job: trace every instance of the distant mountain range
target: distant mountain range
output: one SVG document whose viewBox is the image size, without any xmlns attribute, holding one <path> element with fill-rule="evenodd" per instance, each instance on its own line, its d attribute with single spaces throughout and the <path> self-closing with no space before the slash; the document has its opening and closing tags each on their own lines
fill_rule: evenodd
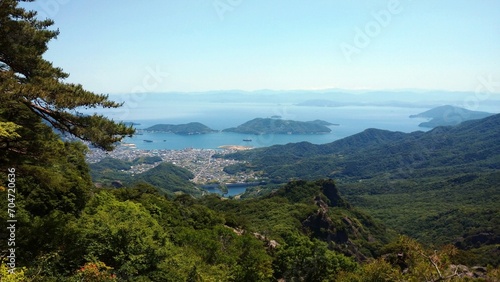
<svg viewBox="0 0 500 282">
<path fill-rule="evenodd" d="M 431 121 L 424 122 L 418 125 L 421 127 L 433 128 L 439 126 L 453 126 L 459 124 L 464 121 L 470 120 L 481 119 L 493 115 L 492 113 L 483 112 L 479 111 L 473 111 L 458 107 L 448 105 L 440 106 L 416 115 L 411 115 L 410 118 L 427 118 Z"/>
<path fill-rule="evenodd" d="M 297 106 L 301 106 L 320 107 L 337 107 L 342 105 L 346 105 L 346 103 L 339 102 L 337 101 L 320 99 L 316 99 L 314 100 L 308 100 L 298 103 Z"/>
<path fill-rule="evenodd" d="M 305 101 L 304 97 L 312 101 L 330 101 L 330 106 L 341 105 L 384 105 L 388 106 L 400 103 L 411 107 L 434 107 L 439 105 L 459 103 L 470 97 L 474 97 L 476 93 L 472 91 L 468 92 L 463 92 L 432 90 L 403 89 L 399 90 L 357 90 L 335 89 L 323 89 L 319 90 L 259 90 L 255 91 L 227 90 L 184 93 L 180 92 L 154 93 L 148 94 L 151 98 L 143 103 L 161 104 L 165 102 L 177 102 L 182 101 L 187 103 L 195 101 L 197 102 L 220 103 L 282 103 L 284 102 L 298 104 L 310 102 Z M 500 105 L 500 100 L 497 96 L 493 95 L 489 99 L 489 104 Z M 110 96 L 113 100 L 122 101 L 124 96 L 119 94 L 113 94 Z M 324 106 L 323 102 L 317 106 Z"/>
<path fill-rule="evenodd" d="M 368 129 L 362 132 L 328 144 L 316 145 L 306 142 L 279 145 L 231 154 L 226 157 L 250 161 L 257 171 L 265 171 L 268 177 L 289 178 L 297 177 L 301 178 L 312 179 L 319 177 L 353 177 L 360 179 L 374 176 L 384 171 L 398 175 L 403 165 L 407 169 L 422 169 L 439 172 L 439 168 L 443 166 L 453 166 L 463 171 L 474 169 L 478 165 L 487 168 L 500 169 L 500 113 L 483 119 L 468 121 L 454 127 L 439 127 L 427 132 L 403 133 L 377 129 Z"/>
</svg>

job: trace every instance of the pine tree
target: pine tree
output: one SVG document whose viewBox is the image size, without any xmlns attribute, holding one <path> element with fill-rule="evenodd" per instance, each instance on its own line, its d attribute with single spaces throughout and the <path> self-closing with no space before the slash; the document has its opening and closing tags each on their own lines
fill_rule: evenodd
<svg viewBox="0 0 500 282">
<path fill-rule="evenodd" d="M 116 142 L 134 133 L 133 128 L 98 115 L 87 116 L 80 113 L 84 108 L 115 108 L 122 105 L 109 100 L 107 95 L 97 94 L 87 91 L 81 85 L 64 82 L 69 75 L 42 58 L 49 41 L 58 35 L 58 30 L 49 30 L 54 21 L 37 19 L 35 12 L 28 11 L 20 7 L 20 2 L 31 2 L 31 0 L 0 0 L 0 187 L 6 187 L 8 168 L 15 169 L 15 217 L 19 224 L 19 236 L 15 246 L 19 249 L 17 261 L 21 265 L 30 266 L 43 265 L 45 254 L 55 254 L 65 248 L 62 242 L 55 239 L 57 234 L 61 234 L 61 228 L 54 224 L 58 218 L 65 219 L 56 222 L 66 222 L 70 219 L 79 217 L 86 204 L 91 197 L 93 185 L 85 159 L 86 146 L 78 142 L 64 141 L 55 131 L 71 135 L 106 150 L 111 150 Z M 0 189 L 1 206 L 7 206 L 7 189 Z M 6 213 L 0 216 L 0 220 L 6 221 Z"/>
<path fill-rule="evenodd" d="M 62 69 L 55 67 L 49 62 L 43 59 L 42 55 L 46 52 L 48 42 L 57 37 L 58 31 L 49 29 L 53 23 L 52 19 L 40 20 L 36 18 L 36 12 L 26 10 L 18 6 L 20 2 L 32 2 L 28 0 L 1 0 L 0 5 L 0 149 L 4 149 L 18 155 L 31 154 L 29 141 L 34 137 L 26 135 L 32 132 L 36 123 L 44 122 L 60 132 L 71 134 L 102 149 L 111 150 L 115 142 L 120 141 L 123 137 L 133 134 L 134 130 L 122 123 L 118 123 L 108 119 L 101 115 L 84 115 L 80 113 L 81 109 L 96 108 L 116 108 L 122 105 L 109 100 L 107 95 L 97 94 L 87 91 L 81 85 L 64 82 L 68 75 Z"/>
</svg>

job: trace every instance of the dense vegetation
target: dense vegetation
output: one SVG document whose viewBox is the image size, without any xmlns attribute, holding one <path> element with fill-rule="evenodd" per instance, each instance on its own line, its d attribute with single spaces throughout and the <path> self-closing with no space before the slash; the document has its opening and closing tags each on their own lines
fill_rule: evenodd
<svg viewBox="0 0 500 282">
<path fill-rule="evenodd" d="M 257 118 L 237 126 L 239 127 L 225 129 L 222 131 L 246 134 L 257 134 L 255 135 L 264 134 L 309 134 L 328 133 L 332 130 L 325 125 L 332 125 L 324 121 L 317 120 L 315 121 L 306 122 L 287 120 L 268 118 Z"/>
<path fill-rule="evenodd" d="M 450 267 L 450 260 L 460 258 L 457 250 L 450 246 L 440 249 L 438 253 L 426 249 L 413 240 L 404 237 L 397 239 L 388 233 L 385 227 L 354 208 L 340 196 L 333 180 L 323 180 L 314 182 L 294 181 L 264 198 L 239 201 L 225 200 L 213 195 L 197 200 L 185 194 L 169 200 L 152 187 L 144 184 L 133 187 L 115 189 L 94 189 L 86 204 L 76 214 L 55 210 L 44 216 L 37 216 L 21 208 L 22 236 L 17 240 L 18 264 L 23 266 L 17 281 L 31 280 L 38 281 L 120 281 L 124 280 L 143 281 L 269 281 L 278 279 L 312 281 L 363 281 L 368 277 L 381 277 L 389 281 L 396 277 L 407 280 L 453 275 L 455 270 Z M 439 262 L 439 269 L 435 269 L 431 261 Z M 454 275 L 466 273 L 464 268 Z M 494 269 L 488 275 L 497 275 Z M 367 259 L 378 256 L 377 260 Z"/>
<path fill-rule="evenodd" d="M 161 191 L 171 196 L 176 193 L 187 193 L 193 195 L 201 195 L 201 191 L 190 181 L 194 176 L 190 171 L 170 163 L 165 162 L 159 157 L 150 156 L 146 157 L 138 158 L 132 161 L 127 161 L 111 158 L 105 158 L 97 163 L 90 164 L 92 180 L 102 186 L 108 186 L 121 187 L 125 185 L 131 185 L 141 183 L 148 183 Z M 156 163 L 162 162 L 153 168 L 139 174 L 134 175 L 129 172 L 131 166 L 145 163 L 148 164 Z"/>
<path fill-rule="evenodd" d="M 203 134 L 216 132 L 216 131 L 201 123 L 197 122 L 191 122 L 191 123 L 175 125 L 169 124 L 157 124 L 143 130 L 150 131 L 158 131 L 174 133 L 175 134 L 186 135 Z"/>
<path fill-rule="evenodd" d="M 163 163 L 142 175 L 141 183 L 125 183 L 123 188 L 95 187 L 85 160 L 86 146 L 79 142 L 67 141 L 54 133 L 54 129 L 70 134 L 105 149 L 112 149 L 114 142 L 133 132 L 131 128 L 99 116 L 84 116 L 75 111 L 79 107 L 119 107 L 104 96 L 84 91 L 81 86 L 64 83 L 65 74 L 41 58 L 48 41 L 58 34 L 48 30 L 52 21 L 37 21 L 36 14 L 17 7 L 20 1 L 6 0 L 0 2 L 0 193 L 3 207 L 9 207 L 12 211 L 0 213 L 0 221 L 15 220 L 15 240 L 12 246 L 12 229 L 2 228 L 1 234 L 0 281 L 328 281 L 468 281 L 468 277 L 479 277 L 493 281 L 500 278 L 499 263 L 492 260 L 488 268 L 468 268 L 455 262 L 467 262 L 469 253 L 484 256 L 478 252 L 464 252 L 451 245 L 426 247 L 408 237 L 400 237 L 340 195 L 339 186 L 332 179 L 291 181 L 281 187 L 276 186 L 263 197 L 231 201 L 214 195 L 196 198 L 189 194 L 197 192 L 182 187 L 193 174 L 169 164 Z M 484 201 L 494 201 L 498 194 L 492 183 L 498 183 L 498 141 L 498 120 L 493 118 L 479 123 L 471 123 L 459 129 L 441 129 L 433 132 L 438 140 L 443 140 L 442 131 L 452 136 L 441 143 L 426 143 L 427 134 L 414 133 L 402 144 L 391 142 L 403 135 L 373 131 L 368 133 L 381 138 L 364 144 L 369 148 L 405 155 L 404 146 L 412 148 L 412 139 L 420 139 L 421 144 L 434 144 L 434 160 L 422 160 L 443 165 L 431 168 L 416 163 L 411 172 L 393 177 L 381 171 L 393 168 L 391 156 L 381 164 L 380 172 L 391 185 L 388 191 L 403 191 L 421 177 L 436 180 L 436 186 L 423 186 L 435 196 L 444 195 L 439 187 L 444 176 L 452 189 L 491 189 L 483 192 L 492 194 Z M 304 151 L 284 156 L 281 164 L 299 168 L 303 160 L 338 159 L 345 165 L 348 154 L 342 157 L 333 144 L 329 155 L 322 148 L 303 143 L 293 146 L 317 152 L 310 155 Z M 353 193 L 349 197 L 361 204 L 375 200 L 367 196 L 384 195 L 383 185 L 363 185 L 351 168 L 332 173 L 358 188 L 359 194 Z M 451 143 L 460 147 L 463 142 L 456 139 L 461 134 L 475 146 L 475 151 L 452 151 L 464 164 L 457 164 L 447 158 L 441 149 Z M 95 164 L 105 178 L 107 165 L 117 173 L 135 163 L 157 162 L 155 158 L 121 162 L 105 159 L 103 163 Z M 496 237 L 472 232 L 460 242 L 460 247 L 490 246 L 483 241 L 498 245 Z M 442 226 L 449 226 L 448 218 L 477 215 L 477 209 L 471 206 L 439 216 Z M 490 210 L 486 204 L 482 215 L 494 223 L 498 218 L 497 206 L 492 204 Z M 345 141 L 336 144 L 346 147 L 355 163 L 363 160 Z M 367 161 L 368 168 L 360 171 L 382 182 Z M 481 135 L 473 130 L 488 124 L 488 130 Z M 461 196 L 450 192 L 449 199 L 462 201 Z M 443 169 L 456 169 L 454 178 Z M 312 168 L 302 167 L 323 172 L 321 164 Z M 294 177 L 300 177 L 302 172 L 297 170 Z M 260 165 L 255 155 L 255 168 Z M 426 195 L 415 193 L 417 199 Z M 494 228 L 489 233 L 498 234 Z"/>
</svg>

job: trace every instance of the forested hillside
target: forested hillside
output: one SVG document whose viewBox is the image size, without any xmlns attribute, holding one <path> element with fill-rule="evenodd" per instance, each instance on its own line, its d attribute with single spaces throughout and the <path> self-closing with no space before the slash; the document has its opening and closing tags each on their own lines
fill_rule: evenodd
<svg viewBox="0 0 500 282">
<path fill-rule="evenodd" d="M 271 147 L 236 153 L 227 157 L 248 161 L 246 165 L 227 168 L 228 172 L 247 169 L 261 172 L 262 176 L 279 183 L 295 178 L 310 179 L 321 177 L 331 177 L 336 179 L 340 189 L 352 203 L 366 211 L 392 228 L 429 244 L 440 244 L 451 243 L 475 253 L 474 258 L 478 259 L 477 263 L 490 263 L 498 265 L 500 258 L 498 250 L 500 218 L 500 196 L 498 182 L 500 175 L 500 114 L 483 119 L 465 122 L 455 127 L 439 127 L 427 132 L 416 132 L 408 134 L 371 129 L 329 144 L 321 145 L 302 143 Z"/>
<path fill-rule="evenodd" d="M 146 183 L 153 186 L 169 196 L 173 196 L 176 193 L 186 193 L 192 195 L 199 196 L 202 194 L 200 189 L 196 188 L 194 184 L 189 181 L 195 176 L 189 171 L 170 163 L 164 162 L 158 157 L 151 157 L 141 158 L 131 161 L 124 161 L 107 157 L 100 161 L 89 165 L 90 169 L 90 173 L 94 182 L 99 186 L 110 187 L 117 187 L 128 186 L 141 183 Z M 148 163 L 162 162 L 156 166 L 142 173 L 135 175 L 131 174 L 129 170 L 132 165 Z"/>
<path fill-rule="evenodd" d="M 420 174 L 431 175 L 447 174 L 446 168 L 458 172 L 494 171 L 499 169 L 500 151 L 500 114 L 488 118 L 466 122 L 454 127 L 439 127 L 427 132 L 402 133 L 375 129 L 368 129 L 358 134 L 325 145 L 314 145 L 307 142 L 275 146 L 236 153 L 225 157 L 249 161 L 256 170 L 264 170 L 264 175 L 272 179 L 289 179 L 294 177 L 307 178 L 323 177 L 327 176 L 338 178 L 360 179 L 367 178 L 386 173 L 390 173 L 392 178 L 404 178 L 411 175 L 416 176 Z"/>
</svg>

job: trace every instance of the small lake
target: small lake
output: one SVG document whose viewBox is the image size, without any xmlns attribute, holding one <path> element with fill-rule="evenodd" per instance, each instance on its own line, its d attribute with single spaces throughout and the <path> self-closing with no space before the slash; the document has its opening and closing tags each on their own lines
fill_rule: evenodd
<svg viewBox="0 0 500 282">
<path fill-rule="evenodd" d="M 236 183 L 234 184 L 227 184 L 228 193 L 225 194 L 219 189 L 217 184 L 211 185 L 203 185 L 201 188 L 209 192 L 210 193 L 215 193 L 220 195 L 224 197 L 229 197 L 239 195 L 245 193 L 246 189 L 249 187 L 257 186 L 260 185 L 264 185 L 261 183 Z"/>
</svg>

